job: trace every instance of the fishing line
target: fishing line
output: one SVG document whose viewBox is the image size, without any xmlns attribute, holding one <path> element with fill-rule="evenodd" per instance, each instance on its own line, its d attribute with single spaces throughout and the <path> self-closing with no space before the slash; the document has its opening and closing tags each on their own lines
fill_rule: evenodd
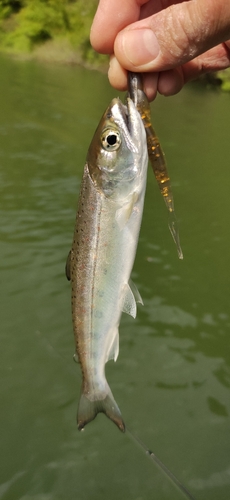
<svg viewBox="0 0 230 500">
<path fill-rule="evenodd" d="M 169 212 L 168 225 L 170 231 L 173 239 L 176 245 L 179 259 L 183 259 L 183 254 L 180 243 L 179 232 L 179 227 L 176 216 L 174 211 L 170 211 L 172 212 Z"/>
<path fill-rule="evenodd" d="M 133 442 L 138 445 L 141 450 L 144 451 L 146 456 L 148 457 L 157 465 L 161 472 L 163 472 L 167 478 L 171 480 L 172 484 L 177 487 L 182 494 L 189 500 L 196 500 L 193 496 L 181 482 L 161 461 L 154 452 L 150 450 L 140 438 L 136 435 L 126 426 L 126 433 Z M 57 350 L 40 331 L 36 331 L 35 333 L 40 342 L 52 356 L 59 360 L 61 360 L 64 365 L 65 362 L 65 368 L 69 373 L 73 374 L 73 370 L 68 368 L 69 365 L 66 366 L 66 357 L 59 352 Z"/>
<path fill-rule="evenodd" d="M 135 444 L 139 445 L 139 446 L 145 453 L 145 455 L 149 457 L 167 477 L 167 478 L 171 480 L 172 484 L 177 487 L 182 494 L 188 499 L 191 500 L 195 500 L 195 498 L 188 490 L 184 485 L 161 461 L 142 441 L 138 436 L 136 436 L 126 425 L 126 432 L 127 434 Z"/>
<path fill-rule="evenodd" d="M 59 352 L 56 347 L 53 346 L 43 333 L 37 330 L 35 334 L 38 340 L 39 338 L 39 343 L 43 346 L 44 350 L 49 353 L 49 355 L 61 362 L 63 366 L 68 373 L 72 375 L 75 373 L 73 365 L 70 366 L 69 361 L 69 356 L 66 356 Z"/>
</svg>

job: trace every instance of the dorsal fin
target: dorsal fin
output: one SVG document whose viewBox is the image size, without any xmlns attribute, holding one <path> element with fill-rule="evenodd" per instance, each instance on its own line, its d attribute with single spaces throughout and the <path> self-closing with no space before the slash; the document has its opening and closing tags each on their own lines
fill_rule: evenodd
<svg viewBox="0 0 230 500">
<path fill-rule="evenodd" d="M 65 269 L 66 276 L 69 281 L 71 280 L 71 249 L 70 251 L 67 258 Z"/>
</svg>

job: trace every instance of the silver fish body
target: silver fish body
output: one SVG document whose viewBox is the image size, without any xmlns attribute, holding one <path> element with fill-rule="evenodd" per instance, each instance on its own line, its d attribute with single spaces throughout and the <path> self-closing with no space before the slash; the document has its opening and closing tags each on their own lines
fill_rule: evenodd
<svg viewBox="0 0 230 500">
<path fill-rule="evenodd" d="M 67 262 L 67 277 L 71 279 L 72 291 L 72 315 L 77 354 L 82 370 L 82 389 L 77 416 L 78 428 L 83 429 L 86 424 L 95 418 L 98 412 L 104 412 L 124 432 L 125 427 L 120 411 L 110 389 L 105 376 L 105 364 L 110 359 L 117 359 L 119 348 L 119 336 L 118 329 L 122 310 L 136 317 L 136 301 L 142 301 L 134 285 L 130 286 L 129 281 L 135 257 L 143 209 L 146 181 L 148 157 L 145 132 L 140 116 L 132 101 L 128 98 L 126 107 L 117 99 L 113 99 L 103 116 L 96 131 L 88 151 L 79 200 L 73 243 Z"/>
</svg>

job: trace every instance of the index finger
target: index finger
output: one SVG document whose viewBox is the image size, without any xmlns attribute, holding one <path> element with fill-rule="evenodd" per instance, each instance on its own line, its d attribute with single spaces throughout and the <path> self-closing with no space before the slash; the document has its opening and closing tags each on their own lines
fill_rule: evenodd
<svg viewBox="0 0 230 500">
<path fill-rule="evenodd" d="M 100 0 L 97 11 L 95 15 L 91 29 L 90 40 L 93 47 L 97 52 L 108 54 L 112 54 L 114 50 L 114 42 L 118 32 L 125 28 L 127 26 L 139 20 L 140 14 L 141 6 L 149 0 Z"/>
</svg>

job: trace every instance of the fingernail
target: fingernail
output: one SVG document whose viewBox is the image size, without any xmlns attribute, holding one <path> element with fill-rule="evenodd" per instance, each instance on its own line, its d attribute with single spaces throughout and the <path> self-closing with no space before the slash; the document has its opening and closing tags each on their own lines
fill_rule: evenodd
<svg viewBox="0 0 230 500">
<path fill-rule="evenodd" d="M 109 66 L 108 75 L 109 80 L 112 86 L 119 90 L 126 90 L 127 88 L 127 72 L 119 63 L 114 55 L 113 54 L 110 58 L 110 62 Z"/>
<path fill-rule="evenodd" d="M 135 66 L 142 66 L 149 63 L 155 59 L 159 53 L 160 50 L 157 38 L 151 29 L 135 29 L 123 32 L 120 36 L 122 36 L 121 43 L 123 48 L 124 54 L 131 64 Z"/>
</svg>

